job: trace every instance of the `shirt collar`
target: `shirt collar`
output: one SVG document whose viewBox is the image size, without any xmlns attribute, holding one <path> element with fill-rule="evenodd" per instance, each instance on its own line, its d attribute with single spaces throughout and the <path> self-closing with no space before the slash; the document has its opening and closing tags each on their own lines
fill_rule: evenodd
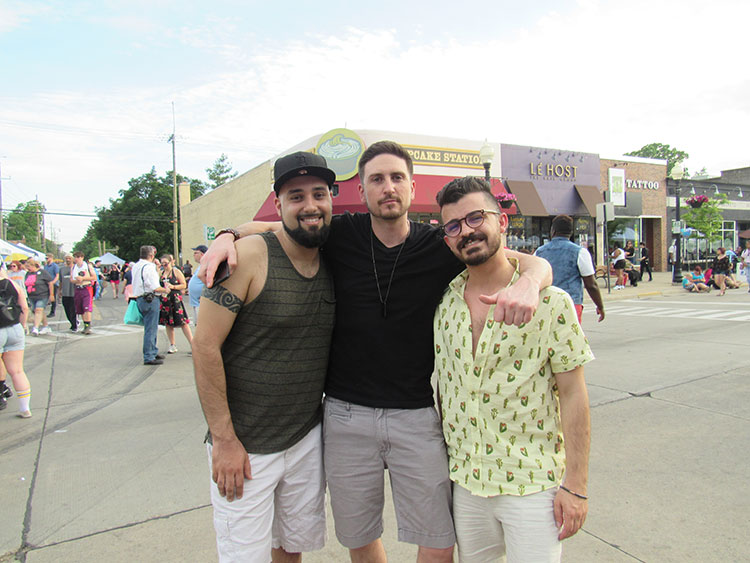
<svg viewBox="0 0 750 563">
<path fill-rule="evenodd" d="M 469 275 L 468 270 L 464 270 L 450 282 L 449 286 L 450 290 L 463 298 L 465 288 Z M 508 258 L 508 260 L 514 268 L 514 272 L 510 281 L 503 289 L 509 287 L 517 281 L 520 276 L 520 269 L 518 260 L 514 258 Z"/>
</svg>

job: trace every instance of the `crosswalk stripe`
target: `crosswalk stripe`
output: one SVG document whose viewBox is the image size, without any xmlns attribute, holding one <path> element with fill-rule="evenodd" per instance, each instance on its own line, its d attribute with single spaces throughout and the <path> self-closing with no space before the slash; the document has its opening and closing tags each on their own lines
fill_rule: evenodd
<svg viewBox="0 0 750 563">
<path fill-rule="evenodd" d="M 68 331 L 54 332 L 36 337 L 27 334 L 25 344 L 26 348 L 47 344 L 52 344 L 59 340 L 68 340 L 93 339 L 100 337 L 114 336 L 139 332 L 143 330 L 141 326 L 120 324 L 109 325 L 98 327 L 92 326 L 92 334 L 84 335 L 81 331 L 74 333 Z"/>
<path fill-rule="evenodd" d="M 721 318 L 734 316 L 742 312 L 738 311 L 720 311 L 722 312 L 718 312 L 706 315 L 706 318 L 712 318 L 721 319 Z"/>
<path fill-rule="evenodd" d="M 747 310 L 698 309 L 693 309 L 634 307 L 615 306 L 606 309 L 606 315 L 613 315 L 649 317 L 682 318 L 687 318 L 703 320 L 731 321 L 736 322 L 745 322 L 750 320 L 750 315 Z M 589 313 L 594 314 L 593 308 Z"/>
</svg>

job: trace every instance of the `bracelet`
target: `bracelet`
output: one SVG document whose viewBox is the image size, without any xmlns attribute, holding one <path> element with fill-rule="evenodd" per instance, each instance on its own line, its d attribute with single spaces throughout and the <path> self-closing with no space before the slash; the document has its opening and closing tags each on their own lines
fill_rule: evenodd
<svg viewBox="0 0 750 563">
<path fill-rule="evenodd" d="M 564 486 L 565 485 L 559 484 L 559 488 L 580 499 L 584 500 L 588 500 L 588 497 L 575 492 L 571 490 Z"/>
<path fill-rule="evenodd" d="M 241 238 L 241 234 L 235 229 L 231 228 L 227 228 L 220 230 L 215 236 L 215 238 L 217 238 L 223 234 L 227 234 L 228 233 L 233 235 L 234 239 L 234 241 L 236 241 Z"/>
</svg>

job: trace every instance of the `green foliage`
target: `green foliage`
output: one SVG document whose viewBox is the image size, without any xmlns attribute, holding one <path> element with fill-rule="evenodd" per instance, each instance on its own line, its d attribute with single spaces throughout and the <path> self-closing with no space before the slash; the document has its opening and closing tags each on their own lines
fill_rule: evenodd
<svg viewBox="0 0 750 563">
<path fill-rule="evenodd" d="M 94 220 L 90 225 L 84 237 L 73 246 L 73 252 L 79 251 L 83 252 L 86 260 L 87 260 L 98 255 L 98 245 L 95 232 L 96 228 L 97 220 Z"/>
<path fill-rule="evenodd" d="M 669 176 L 674 165 L 689 158 L 688 153 L 684 152 L 665 144 L 659 143 L 652 143 L 639 149 L 625 154 L 627 155 L 667 160 L 667 176 Z M 685 176 L 689 175 L 687 169 L 685 169 Z"/>
<path fill-rule="evenodd" d="M 233 172 L 231 163 L 228 162 L 228 158 L 226 154 L 222 153 L 220 157 L 215 161 L 212 167 L 206 169 L 207 174 L 210 181 L 209 188 L 214 189 L 222 185 L 237 176 L 238 172 Z"/>
<path fill-rule="evenodd" d="M 37 245 L 41 246 L 41 221 L 42 223 L 41 215 L 37 217 L 38 213 L 42 214 L 46 211 L 45 206 L 35 200 L 32 200 L 25 203 L 18 204 L 15 209 L 8 214 L 7 221 L 7 238 L 11 240 L 25 240 L 27 245 Z M 39 227 L 36 225 L 39 221 Z"/>
<path fill-rule="evenodd" d="M 713 241 L 722 228 L 723 216 L 719 206 L 724 204 L 729 200 L 725 194 L 720 194 L 712 197 L 699 208 L 691 208 L 681 216 L 688 226 L 701 232 L 709 242 Z"/>
<path fill-rule="evenodd" d="M 171 253 L 173 249 L 173 226 L 172 222 L 173 202 L 173 186 L 171 172 L 162 177 L 158 177 L 154 167 L 150 172 L 128 181 L 129 189 L 120 190 L 118 199 L 110 199 L 109 208 L 97 208 L 98 219 L 93 222 L 85 238 L 79 244 L 91 251 L 91 241 L 95 241 L 93 252 L 97 253 L 95 239 L 107 241 L 110 246 L 116 246 L 120 257 L 129 261 L 138 259 L 140 246 L 145 245 L 155 245 L 158 253 Z M 195 198 L 203 194 L 206 186 L 202 181 L 186 178 L 177 174 L 177 184 L 187 180 L 191 187 L 191 198 Z M 87 256 L 92 256 L 83 249 Z"/>
<path fill-rule="evenodd" d="M 41 251 L 47 251 L 51 252 L 57 256 L 59 252 L 59 245 L 53 241 L 44 238 L 43 228 L 43 215 L 46 210 L 44 205 L 36 200 L 31 200 L 27 202 L 18 204 L 15 209 L 9 212 L 5 220 L 7 225 L 6 232 L 6 240 L 24 241 L 26 245 Z M 39 220 L 39 226 L 36 225 Z"/>
</svg>

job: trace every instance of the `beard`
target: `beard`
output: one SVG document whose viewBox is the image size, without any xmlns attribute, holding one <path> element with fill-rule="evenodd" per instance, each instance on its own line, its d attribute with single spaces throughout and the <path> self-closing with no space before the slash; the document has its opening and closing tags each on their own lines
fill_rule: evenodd
<svg viewBox="0 0 750 563">
<path fill-rule="evenodd" d="M 316 228 L 312 230 L 306 230 L 301 223 L 301 217 L 298 217 L 298 226 L 292 230 L 282 219 L 283 227 L 287 234 L 297 243 L 306 248 L 318 248 L 324 244 L 328 237 L 330 230 L 330 224 L 325 224 L 320 228 Z"/>
<path fill-rule="evenodd" d="M 496 254 L 500 246 L 500 238 L 494 239 L 490 239 L 483 234 L 479 233 L 474 233 L 463 238 L 457 246 L 457 257 L 465 264 L 469 266 L 477 266 L 486 262 Z M 466 255 L 462 252 L 465 246 L 472 241 L 486 241 L 488 247 L 487 250 L 473 250 L 470 254 Z"/>
</svg>

